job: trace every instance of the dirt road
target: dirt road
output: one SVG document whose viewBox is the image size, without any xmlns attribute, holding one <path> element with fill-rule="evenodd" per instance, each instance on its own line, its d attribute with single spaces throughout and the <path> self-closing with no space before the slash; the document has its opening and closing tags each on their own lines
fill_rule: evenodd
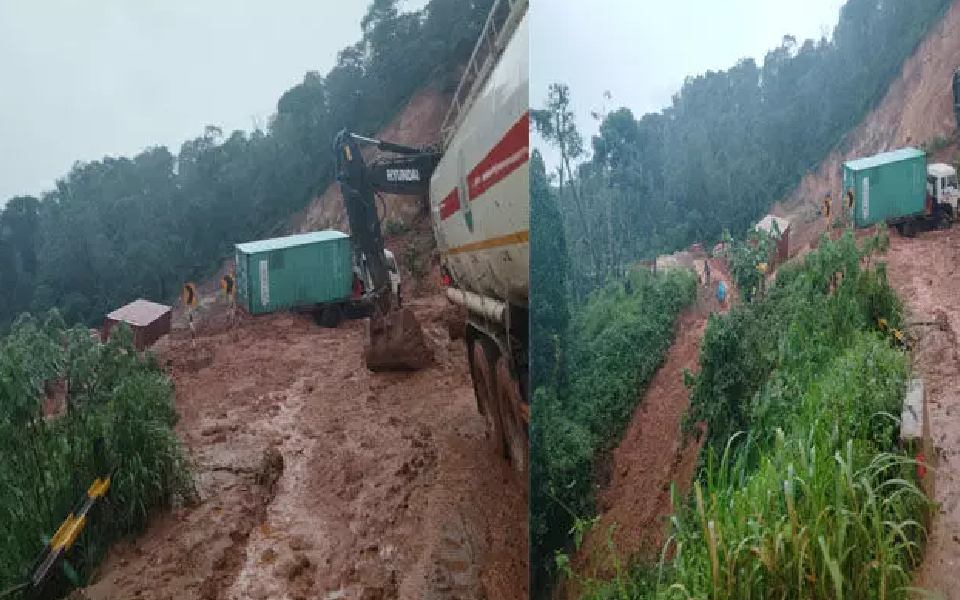
<svg viewBox="0 0 960 600">
<path fill-rule="evenodd" d="M 658 557 L 668 529 L 668 520 L 673 511 L 671 500 L 671 485 L 676 484 L 678 494 L 685 495 L 692 483 L 702 442 L 681 436 L 681 423 L 689 407 L 689 393 L 683 382 L 683 370 L 698 371 L 699 348 L 710 313 L 724 311 L 737 300 L 725 262 L 711 258 L 712 285 L 709 289 L 700 286 L 696 305 L 684 311 L 679 317 L 675 339 L 664 361 L 645 390 L 621 441 L 614 451 L 610 462 L 609 481 L 596 495 L 601 519 L 585 539 L 576 563 L 579 574 L 607 578 L 614 572 L 613 558 L 608 552 L 607 543 L 611 536 L 622 565 L 632 558 L 651 561 Z M 725 307 L 720 307 L 713 295 L 718 278 L 724 279 L 731 294 Z M 574 597 L 572 588 L 566 597 Z M 703 262 L 694 264 L 699 269 Z"/>
<path fill-rule="evenodd" d="M 170 340 L 160 355 L 171 362 L 181 420 L 176 428 L 196 465 L 199 502 L 158 517 L 142 536 L 114 547 L 93 585 L 83 592 L 90 599 L 254 598 L 387 599 L 398 598 L 519 599 L 527 597 L 526 489 L 505 460 L 495 457 L 484 436 L 483 419 L 477 412 L 462 341 L 450 341 L 440 319 L 445 300 L 437 296 L 411 302 L 435 348 L 439 365 L 414 374 L 373 374 L 361 366 L 362 321 L 347 322 L 334 330 L 320 328 L 305 317 L 284 314 L 246 319 L 234 329 L 200 336 L 195 349 L 186 338 Z"/>
<path fill-rule="evenodd" d="M 891 233 L 891 247 L 887 257 L 889 280 L 905 304 L 909 321 L 940 321 L 944 327 L 926 325 L 913 328 L 910 333 L 917 338 L 913 355 L 914 369 L 923 376 L 930 410 L 931 430 L 938 461 L 935 494 L 940 507 L 934 521 L 924 560 L 916 575 L 916 585 L 941 594 L 946 598 L 954 598 L 960 586 L 960 370 L 956 332 L 960 327 L 960 226 L 949 230 L 925 233 L 908 240 Z"/>
</svg>

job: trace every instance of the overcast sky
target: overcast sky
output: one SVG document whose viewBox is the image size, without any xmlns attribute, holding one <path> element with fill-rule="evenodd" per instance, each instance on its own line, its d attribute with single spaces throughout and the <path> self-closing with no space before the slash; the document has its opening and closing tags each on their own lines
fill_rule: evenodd
<svg viewBox="0 0 960 600">
<path fill-rule="evenodd" d="M 580 0 L 534 0 L 531 4 L 531 102 L 536 109 L 544 106 L 548 84 L 560 81 L 570 85 L 572 100 L 585 141 L 597 130 L 597 124 L 590 116 L 590 110 L 603 111 L 627 105 L 636 116 L 661 110 L 670 104 L 672 95 L 679 90 L 685 77 L 730 67 L 743 57 L 755 57 L 759 64 L 766 52 L 779 44 L 786 33 L 801 39 L 829 35 L 837 21 L 843 0 L 598 0 L 590 3 Z M 602 99 L 605 89 L 612 93 L 612 101 Z M 553 154 L 547 154 L 548 163 L 553 164 Z M 538 9 L 549 3 L 549 9 Z"/>
<path fill-rule="evenodd" d="M 0 205 L 15 194 L 38 194 L 53 187 L 56 178 L 65 175 L 75 160 L 94 161 L 106 155 L 131 155 L 150 145 L 164 144 L 176 153 L 183 141 L 200 135 L 207 124 L 217 124 L 227 131 L 265 125 L 282 92 L 299 82 L 308 69 L 325 73 L 335 63 L 337 51 L 360 38 L 360 20 L 370 2 L 361 0 L 0 0 Z M 426 0 L 408 0 L 403 6 L 419 9 Z"/>
</svg>

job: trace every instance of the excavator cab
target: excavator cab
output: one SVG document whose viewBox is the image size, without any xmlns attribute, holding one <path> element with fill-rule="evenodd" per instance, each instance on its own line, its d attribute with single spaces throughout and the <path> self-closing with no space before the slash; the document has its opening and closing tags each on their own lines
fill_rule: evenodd
<svg viewBox="0 0 960 600">
<path fill-rule="evenodd" d="M 381 225 L 376 200 L 380 193 L 423 195 L 428 193 L 430 177 L 440 157 L 432 149 L 420 149 L 381 141 L 342 131 L 335 139 L 336 170 L 357 256 L 361 257 L 363 277 L 370 290 L 369 297 L 372 303 L 372 313 L 366 324 L 364 357 L 367 368 L 373 371 L 417 370 L 430 364 L 433 358 L 420 325 L 411 309 L 400 307 L 399 274 L 395 258 L 384 246 Z M 392 154 L 378 156 L 369 166 L 360 150 L 361 144 Z"/>
</svg>

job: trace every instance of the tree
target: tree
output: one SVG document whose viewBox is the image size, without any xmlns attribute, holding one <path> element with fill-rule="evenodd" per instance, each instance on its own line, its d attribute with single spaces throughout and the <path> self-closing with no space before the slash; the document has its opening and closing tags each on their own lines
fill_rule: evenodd
<svg viewBox="0 0 960 600">
<path fill-rule="evenodd" d="M 556 83 L 549 86 L 547 105 L 545 109 L 531 111 L 535 128 L 546 141 L 558 148 L 561 156 L 561 163 L 558 170 L 559 178 L 559 192 L 562 197 L 564 193 L 564 176 L 570 184 L 569 188 L 580 218 L 581 234 L 580 243 L 585 246 L 593 259 L 594 279 L 598 281 L 604 271 L 602 261 L 595 245 L 579 189 L 576 183 L 571 163 L 581 157 L 584 152 L 582 137 L 576 127 L 575 116 L 570 106 L 570 97 L 569 88 L 566 84 Z"/>
<path fill-rule="evenodd" d="M 532 385 L 533 389 L 556 382 L 562 372 L 560 350 L 569 317 L 567 306 L 567 283 L 566 279 L 568 256 L 562 219 L 549 185 L 545 166 L 539 151 L 533 150 L 530 163 L 530 212 L 536 217 L 530 220 L 530 251 L 533 258 L 530 268 L 531 310 L 531 348 L 530 367 L 533 378 Z"/>
</svg>

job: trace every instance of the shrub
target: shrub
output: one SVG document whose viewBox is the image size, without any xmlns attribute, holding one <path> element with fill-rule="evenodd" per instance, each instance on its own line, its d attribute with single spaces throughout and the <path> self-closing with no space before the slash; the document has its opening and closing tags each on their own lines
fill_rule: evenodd
<svg viewBox="0 0 960 600">
<path fill-rule="evenodd" d="M 140 356 L 134 349 L 128 328 L 116 328 L 105 345 L 92 340 L 86 327 L 66 328 L 55 311 L 42 322 L 30 316 L 20 317 L 7 337 L 0 341 L 0 447 L 4 459 L 0 467 L 0 590 L 22 581 L 34 558 L 94 479 L 116 469 L 106 502 L 97 506 L 68 560 L 81 579 L 87 577 L 113 539 L 143 529 L 151 512 L 169 503 L 176 494 L 187 491 L 191 484 L 182 448 L 172 429 L 176 419 L 173 384 L 156 366 L 156 362 Z M 44 419 L 41 404 L 45 383 L 64 380 L 68 389 L 66 413 L 56 419 Z M 68 582 L 59 575 L 46 591 L 51 595 L 63 591 Z"/>
<path fill-rule="evenodd" d="M 902 319 L 900 305 L 886 281 L 883 263 L 871 267 L 870 253 L 884 246 L 882 238 L 869 239 L 859 250 L 849 233 L 835 243 L 825 241 L 799 265 L 784 265 L 769 293 L 757 302 L 737 306 L 728 315 L 711 317 L 701 348 L 701 370 L 695 377 L 689 421 L 706 421 L 709 430 L 701 470 L 689 499 L 676 498 L 670 536 L 657 569 L 634 570 L 607 582 L 591 582 L 587 598 L 751 599 L 905 598 L 911 571 L 919 562 L 925 535 L 922 517 L 931 504 L 918 487 L 915 461 L 896 448 L 897 417 L 908 375 L 907 358 L 876 325 L 881 316 L 896 327 Z"/>
</svg>

